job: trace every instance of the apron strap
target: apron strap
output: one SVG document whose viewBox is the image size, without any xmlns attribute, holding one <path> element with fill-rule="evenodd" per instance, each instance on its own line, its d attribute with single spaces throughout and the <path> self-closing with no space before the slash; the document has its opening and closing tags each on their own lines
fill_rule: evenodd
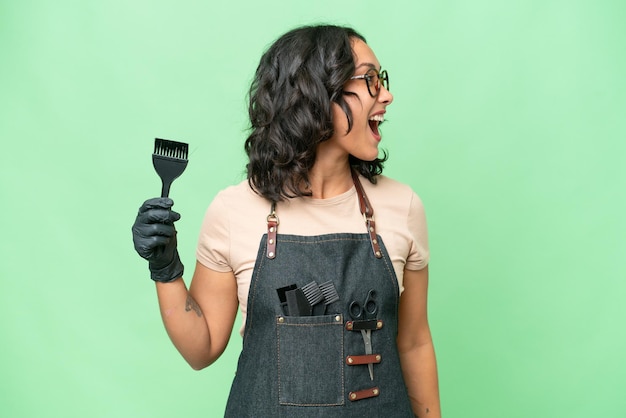
<svg viewBox="0 0 626 418">
<path fill-rule="evenodd" d="M 359 202 L 360 211 L 364 218 L 367 230 L 372 247 L 373 252 L 376 258 L 382 258 L 382 253 L 377 238 L 374 218 L 373 220 L 374 211 L 369 201 L 356 172 L 357 171 L 351 170 L 353 180 L 356 190 Z M 266 257 L 272 259 L 276 257 L 276 248 L 277 228 L 279 224 L 279 219 L 276 214 L 276 202 L 272 202 L 270 213 L 267 217 L 267 234 Z"/>
<path fill-rule="evenodd" d="M 277 227 L 279 224 L 279 219 L 275 212 L 276 202 L 272 202 L 270 214 L 267 217 L 267 224 L 268 230 L 267 235 L 267 247 L 266 254 L 267 258 L 272 259 L 276 257 L 276 245 Z"/>
<path fill-rule="evenodd" d="M 372 245 L 372 249 L 376 258 L 382 258 L 382 253 L 377 238 L 375 227 L 375 222 L 373 218 L 374 211 L 370 203 L 359 179 L 356 171 L 352 169 L 352 177 L 357 193 L 359 201 L 360 210 L 365 220 L 367 231 Z"/>
</svg>

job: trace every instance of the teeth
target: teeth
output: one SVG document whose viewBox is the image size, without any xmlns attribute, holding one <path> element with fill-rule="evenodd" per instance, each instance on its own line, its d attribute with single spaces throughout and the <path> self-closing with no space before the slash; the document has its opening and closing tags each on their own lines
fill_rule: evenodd
<svg viewBox="0 0 626 418">
<path fill-rule="evenodd" d="M 385 121 L 384 120 L 384 116 L 383 114 L 379 114 L 370 117 L 369 120 L 381 122 Z"/>
</svg>

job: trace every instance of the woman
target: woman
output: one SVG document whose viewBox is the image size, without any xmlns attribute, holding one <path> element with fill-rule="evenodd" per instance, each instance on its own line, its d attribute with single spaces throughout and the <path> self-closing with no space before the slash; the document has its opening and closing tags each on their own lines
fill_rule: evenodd
<svg viewBox="0 0 626 418">
<path fill-rule="evenodd" d="M 440 416 L 436 363 L 426 312 L 428 273 L 428 252 L 424 212 L 419 198 L 406 186 L 381 175 L 383 159 L 379 159 L 380 125 L 393 98 L 389 91 L 387 75 L 363 37 L 348 27 L 312 26 L 295 29 L 282 36 L 263 55 L 250 91 L 251 133 L 246 142 L 248 180 L 220 192 L 209 207 L 199 237 L 196 266 L 189 290 L 182 279 L 183 269 L 176 248 L 176 232 L 173 225 L 181 216 L 171 209 L 171 199 L 149 199 L 140 209 L 133 230 L 135 248 L 149 263 L 152 278 L 156 283 L 162 317 L 170 338 L 191 367 L 198 370 L 211 365 L 226 348 L 239 305 L 243 318 L 243 346 L 225 415 L 237 417 L 382 416 Z"/>
</svg>

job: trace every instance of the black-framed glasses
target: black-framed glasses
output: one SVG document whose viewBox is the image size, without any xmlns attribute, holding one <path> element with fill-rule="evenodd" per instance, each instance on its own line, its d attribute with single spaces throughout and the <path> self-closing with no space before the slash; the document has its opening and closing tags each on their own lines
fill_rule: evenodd
<svg viewBox="0 0 626 418">
<path fill-rule="evenodd" d="M 364 74 L 351 77 L 350 79 L 365 79 L 369 94 L 373 97 L 377 97 L 379 93 L 381 85 L 387 90 L 389 90 L 389 80 L 388 75 L 386 70 L 383 70 L 380 72 L 373 67 Z"/>
</svg>

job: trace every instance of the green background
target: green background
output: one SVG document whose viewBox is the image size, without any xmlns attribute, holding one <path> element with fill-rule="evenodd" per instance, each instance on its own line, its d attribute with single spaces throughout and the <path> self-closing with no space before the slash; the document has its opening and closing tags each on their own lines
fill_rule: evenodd
<svg viewBox="0 0 626 418">
<path fill-rule="evenodd" d="M 626 119 L 626 3 L 620 0 L 443 1 L 136 1 L 0 1 L 0 176 L 1 180 L 0 415 L 6 417 L 221 417 L 241 344 L 236 328 L 227 352 L 213 367 L 194 373 L 170 344 L 162 325 L 146 264 L 133 251 L 130 228 L 140 202 L 161 192 L 150 158 L 155 136 L 190 142 L 190 163 L 184 175 L 174 183 L 171 195 L 184 218 L 178 223 L 180 251 L 190 279 L 198 230 L 205 210 L 217 191 L 244 178 L 247 88 L 262 52 L 278 35 L 299 24 L 325 22 L 352 25 L 366 36 L 389 75 L 395 100 L 388 113 L 382 142 L 391 155 L 385 173 L 414 187 L 427 207 L 431 248 L 430 319 L 438 356 L 442 405 L 445 417 L 622 417 L 626 415 L 625 247 Z"/>
</svg>

